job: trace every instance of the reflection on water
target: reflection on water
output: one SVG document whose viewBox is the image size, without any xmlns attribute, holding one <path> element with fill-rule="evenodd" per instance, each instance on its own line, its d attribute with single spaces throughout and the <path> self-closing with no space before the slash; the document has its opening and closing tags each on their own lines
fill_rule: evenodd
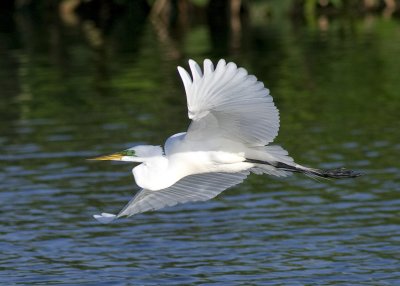
<svg viewBox="0 0 400 286">
<path fill-rule="evenodd" d="M 244 18 L 229 21 L 226 27 L 200 13 L 191 19 L 181 19 L 168 28 L 160 17 L 145 20 L 145 15 L 130 11 L 104 28 L 84 18 L 68 18 L 57 21 L 24 11 L 2 20 L 0 34 L 0 171 L 0 192 L 2 216 L 0 234 L 1 284 L 26 284 L 157 285 L 222 284 L 263 285 L 396 285 L 400 282 L 399 255 L 400 170 L 397 155 L 400 150 L 398 127 L 400 105 L 398 71 L 400 64 L 400 25 L 398 20 L 377 16 L 355 18 L 341 17 L 317 21 L 315 27 L 309 18 L 298 21 L 288 17 L 285 5 L 273 4 L 268 18 L 255 3 Z M 185 65 L 188 57 L 196 59 L 225 57 L 236 62 L 258 76 L 270 89 L 281 112 L 281 131 L 277 141 L 285 147 L 297 161 L 315 167 L 347 166 L 365 172 L 358 180 L 316 181 L 300 176 L 283 179 L 255 176 L 211 201 L 183 205 L 122 220 L 110 225 L 100 225 L 90 217 L 100 211 L 114 212 L 120 209 L 136 191 L 130 171 L 132 165 L 87 162 L 85 158 L 122 149 L 138 143 L 160 144 L 171 134 L 185 130 L 188 124 L 183 89 L 176 71 L 176 65 Z"/>
</svg>

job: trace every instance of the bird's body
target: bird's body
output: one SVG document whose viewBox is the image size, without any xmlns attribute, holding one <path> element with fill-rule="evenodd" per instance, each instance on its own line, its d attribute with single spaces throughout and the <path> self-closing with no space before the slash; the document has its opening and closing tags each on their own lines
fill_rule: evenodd
<svg viewBox="0 0 400 286">
<path fill-rule="evenodd" d="M 296 164 L 284 149 L 276 145 L 269 145 L 277 135 L 279 128 L 279 113 L 273 102 L 268 89 L 252 75 L 248 75 L 245 69 L 239 68 L 233 63 L 227 63 L 221 59 L 215 69 L 210 60 L 205 60 L 203 72 L 195 61 L 189 60 L 192 77 L 182 68 L 178 67 L 186 91 L 189 117 L 192 121 L 187 132 L 176 134 L 167 139 L 163 148 L 159 146 L 137 146 L 112 155 L 95 158 L 97 160 L 118 160 L 142 163 L 132 169 L 136 183 L 142 189 L 117 216 L 105 213 L 94 217 L 105 224 L 120 216 L 130 216 L 134 214 L 190 201 L 204 201 L 214 197 L 224 190 L 243 181 L 250 173 L 286 176 L 294 172 L 300 172 L 312 176 L 339 178 L 359 176 L 358 174 L 348 170 L 321 170 L 309 168 Z"/>
<path fill-rule="evenodd" d="M 245 162 L 244 152 L 224 151 L 219 147 L 213 144 L 217 142 L 212 142 L 208 145 L 194 144 L 185 140 L 186 133 L 180 133 L 172 136 L 166 141 L 165 148 L 165 154 L 156 153 L 141 164 L 133 168 L 133 174 L 136 182 L 139 187 L 152 191 L 157 191 L 171 186 L 184 177 L 196 174 L 212 172 L 224 172 L 233 173 L 249 169 L 253 164 Z"/>
</svg>

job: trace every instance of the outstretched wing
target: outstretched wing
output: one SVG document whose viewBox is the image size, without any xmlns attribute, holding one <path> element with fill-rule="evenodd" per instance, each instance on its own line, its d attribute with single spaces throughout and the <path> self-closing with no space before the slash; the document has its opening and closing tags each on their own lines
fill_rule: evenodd
<svg viewBox="0 0 400 286">
<path fill-rule="evenodd" d="M 192 122 L 187 133 L 188 140 L 201 140 L 206 137 L 222 137 L 239 141 L 251 146 L 264 146 L 271 142 L 277 136 L 279 128 L 279 111 L 275 106 L 267 88 L 253 75 L 249 75 L 244 68 L 239 68 L 232 62 L 226 64 L 225 60 L 220 60 L 215 69 L 211 61 L 207 59 L 204 62 L 204 75 L 198 64 L 192 60 L 188 60 L 192 76 L 182 67 L 177 67 L 186 91 L 188 110 L 188 115 Z"/>
<path fill-rule="evenodd" d="M 93 216 L 102 223 L 108 223 L 119 217 L 126 216 L 131 216 L 135 214 L 153 210 L 157 210 L 166 207 L 188 202 L 201 201 L 205 201 L 213 198 L 226 189 L 240 183 L 248 176 L 249 172 L 245 171 L 244 172 L 234 173 L 206 173 L 187 176 L 168 188 L 157 191 L 142 190 L 138 192 L 130 202 L 122 209 L 118 215 L 104 213 L 100 215 Z"/>
</svg>

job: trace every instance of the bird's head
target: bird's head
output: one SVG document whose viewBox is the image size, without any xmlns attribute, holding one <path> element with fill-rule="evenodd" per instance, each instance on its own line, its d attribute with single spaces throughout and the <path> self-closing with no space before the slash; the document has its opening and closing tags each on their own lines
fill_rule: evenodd
<svg viewBox="0 0 400 286">
<path fill-rule="evenodd" d="M 150 159 L 156 157 L 164 155 L 162 149 L 160 146 L 144 145 L 140 145 L 125 150 L 107 155 L 95 157 L 88 160 L 110 160 L 115 161 L 136 162 L 144 162 Z"/>
</svg>

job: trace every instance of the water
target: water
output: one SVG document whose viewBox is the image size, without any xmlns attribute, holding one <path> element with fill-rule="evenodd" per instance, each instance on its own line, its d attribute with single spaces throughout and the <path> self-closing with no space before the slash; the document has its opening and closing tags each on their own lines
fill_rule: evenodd
<svg viewBox="0 0 400 286">
<path fill-rule="evenodd" d="M 0 283 L 6 285 L 330 285 L 400 285 L 400 221 L 399 108 L 400 24 L 398 20 L 375 16 L 354 19 L 340 18 L 330 19 L 328 27 L 294 22 L 284 13 L 266 19 L 256 15 L 243 22 L 240 30 L 210 30 L 204 17 L 195 17 L 185 31 L 165 27 L 128 13 L 103 30 L 86 18 L 78 22 L 41 18 L 21 11 L 2 22 L 0 34 L 0 179 L 1 220 L 0 235 Z M 140 215 L 108 225 L 98 224 L 90 215 L 103 211 L 118 212 L 136 191 L 129 164 L 84 161 L 89 157 L 122 149 L 138 143 L 160 144 L 171 134 L 185 130 L 188 124 L 183 89 L 175 68 L 190 58 L 196 59 L 225 57 L 236 62 L 258 76 L 270 89 L 281 112 L 281 128 L 277 143 L 282 144 L 298 162 L 315 167 L 334 167 L 345 166 L 364 172 L 364 176 L 353 180 L 317 181 L 298 175 L 285 179 L 253 175 L 244 183 L 207 202 L 187 204 Z"/>
</svg>

